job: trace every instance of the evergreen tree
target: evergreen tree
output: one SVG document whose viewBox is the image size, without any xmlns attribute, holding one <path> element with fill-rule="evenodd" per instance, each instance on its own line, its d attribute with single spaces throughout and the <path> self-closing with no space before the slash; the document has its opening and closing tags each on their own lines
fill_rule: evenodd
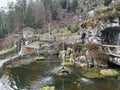
<svg viewBox="0 0 120 90">
<path fill-rule="evenodd" d="M 107 6 L 113 1 L 111 0 L 104 0 L 104 5 Z"/>
</svg>

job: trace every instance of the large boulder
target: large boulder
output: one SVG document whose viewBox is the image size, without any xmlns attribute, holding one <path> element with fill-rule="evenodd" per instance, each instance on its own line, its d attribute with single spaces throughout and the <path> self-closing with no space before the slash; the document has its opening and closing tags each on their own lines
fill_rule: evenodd
<svg viewBox="0 0 120 90">
<path fill-rule="evenodd" d="M 119 74 L 116 70 L 112 69 L 102 69 L 104 70 L 100 70 L 100 74 L 102 74 L 104 76 L 118 76 Z"/>
</svg>

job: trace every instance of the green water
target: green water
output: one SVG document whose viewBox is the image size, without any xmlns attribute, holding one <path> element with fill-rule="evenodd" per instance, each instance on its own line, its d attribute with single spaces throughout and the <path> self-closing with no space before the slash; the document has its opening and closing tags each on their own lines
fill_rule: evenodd
<svg viewBox="0 0 120 90">
<path fill-rule="evenodd" d="M 4 80 L 2 80 L 2 83 L 4 82 L 5 84 L 3 85 L 10 85 L 8 86 L 10 87 L 6 86 L 6 89 L 3 90 L 11 90 L 9 87 L 13 88 L 17 88 L 12 90 L 39 90 L 40 90 L 40 87 L 47 86 L 54 86 L 55 88 L 55 90 L 120 90 L 120 81 L 117 76 L 116 78 L 111 77 L 99 78 L 95 78 L 91 79 L 83 77 L 82 75 L 84 72 L 85 71 L 81 68 L 76 67 L 72 66 L 69 66 L 72 72 L 68 77 L 63 78 L 57 77 L 55 73 L 57 69 L 58 69 L 61 62 L 55 62 L 59 60 L 51 60 L 52 62 L 45 60 L 45 62 L 39 62 L 41 61 L 34 62 L 28 65 L 24 65 L 20 67 L 13 68 L 9 68 L 7 67 L 3 68 L 3 71 L 1 75 L 1 80 L 4 76 Z M 7 78 L 7 83 L 6 81 Z"/>
</svg>

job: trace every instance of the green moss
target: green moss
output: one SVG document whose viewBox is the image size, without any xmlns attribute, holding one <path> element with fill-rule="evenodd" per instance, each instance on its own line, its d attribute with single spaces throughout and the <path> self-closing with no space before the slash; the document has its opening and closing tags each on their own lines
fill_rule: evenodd
<svg viewBox="0 0 120 90">
<path fill-rule="evenodd" d="M 63 63 L 62 61 L 61 65 L 65 66 L 69 66 L 74 64 L 69 62 L 65 62 Z"/>
<path fill-rule="evenodd" d="M 99 78 L 104 77 L 102 75 L 96 72 L 88 72 L 83 75 L 84 76 L 88 78 Z"/>
<path fill-rule="evenodd" d="M 113 15 L 119 12 L 114 8 L 108 7 L 103 7 L 101 8 L 100 9 L 100 16 L 104 16 Z"/>
<path fill-rule="evenodd" d="M 80 44 L 78 48 L 79 52 L 80 51 L 85 48 L 85 44 Z"/>
<path fill-rule="evenodd" d="M 101 69 L 102 68 L 96 67 L 91 68 L 87 67 L 82 68 L 86 71 L 84 72 L 99 72 Z"/>
<path fill-rule="evenodd" d="M 104 76 L 118 76 L 119 74 L 116 70 L 112 69 L 104 69 L 100 71 L 100 75 L 101 74 Z"/>
<path fill-rule="evenodd" d="M 40 88 L 40 90 L 55 90 L 54 87 L 51 87 L 48 86 Z"/>
<path fill-rule="evenodd" d="M 10 49 L 5 49 L 1 51 L 0 50 L 0 55 L 10 52 L 14 51 L 16 49 L 14 48 L 8 48 Z"/>
<path fill-rule="evenodd" d="M 40 60 L 44 60 L 46 58 L 42 56 L 37 56 L 37 58 L 36 56 L 34 60 L 37 60 L 35 61 Z"/>
<path fill-rule="evenodd" d="M 95 67 L 91 68 L 85 67 L 84 69 L 85 73 L 83 75 L 84 77 L 91 78 L 100 78 L 104 76 L 102 75 L 98 72 L 102 69 L 101 68 Z"/>
</svg>

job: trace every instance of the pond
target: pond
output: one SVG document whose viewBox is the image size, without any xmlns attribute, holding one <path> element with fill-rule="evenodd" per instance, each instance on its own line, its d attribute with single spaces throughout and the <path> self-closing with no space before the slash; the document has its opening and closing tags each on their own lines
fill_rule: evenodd
<svg viewBox="0 0 120 90">
<path fill-rule="evenodd" d="M 20 67 L 11 68 L 9 67 L 4 67 L 1 73 L 0 86 L 0 90 L 2 89 L 3 90 L 40 90 L 40 87 L 49 86 L 54 86 L 55 88 L 55 90 L 120 90 L 120 79 L 111 77 L 97 78 L 87 78 L 83 76 L 84 71 L 82 68 L 73 66 L 72 66 L 67 67 L 70 68 L 72 72 L 71 74 L 66 77 L 63 78 L 56 76 L 55 71 L 60 67 L 61 61 L 57 59 L 52 59 L 50 60 L 40 61 L 36 61 L 28 65 L 23 65 Z"/>
</svg>

